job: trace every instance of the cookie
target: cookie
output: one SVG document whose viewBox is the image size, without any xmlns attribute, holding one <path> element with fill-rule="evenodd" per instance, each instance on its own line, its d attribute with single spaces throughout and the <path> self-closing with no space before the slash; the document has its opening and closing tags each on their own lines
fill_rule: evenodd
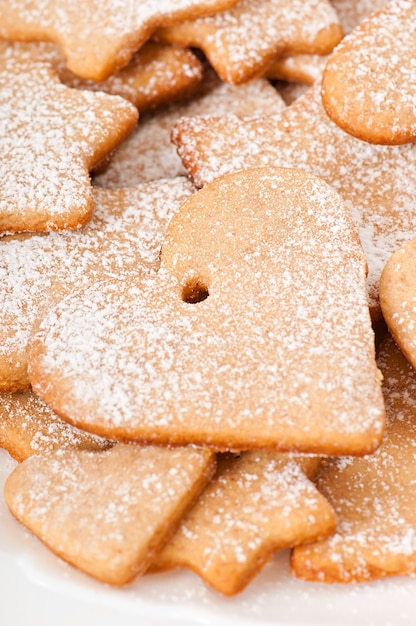
<svg viewBox="0 0 416 626">
<path fill-rule="evenodd" d="M 215 456 L 208 451 L 189 447 L 174 449 L 120 445 L 101 451 L 92 451 L 71 449 L 46 452 L 31 457 L 16 467 L 6 480 L 4 491 L 5 500 L 12 514 L 54 552 L 63 559 L 91 576 L 109 584 L 120 585 L 127 583 L 147 569 L 154 557 L 174 531 L 181 517 L 211 477 L 215 467 Z"/>
<path fill-rule="evenodd" d="M 323 71 L 330 55 L 296 54 L 298 55 L 287 55 L 276 59 L 268 68 L 266 73 L 268 78 L 303 83 L 310 85 L 316 80 L 321 79 Z M 387 4 L 388 0 L 356 0 L 352 3 L 351 0 L 332 0 L 331 4 L 336 11 L 344 35 L 349 34 L 352 30 L 372 13 L 382 8 Z"/>
<path fill-rule="evenodd" d="M 411 0 L 396 0 L 363 22 L 344 39 L 327 63 L 322 80 L 322 98 L 325 109 L 330 118 L 345 131 L 362 140 L 377 144 L 403 144 L 416 140 L 416 116 L 414 104 L 416 96 L 416 73 L 414 52 L 416 48 L 416 4 Z"/>
<path fill-rule="evenodd" d="M 242 591 L 276 551 L 321 538 L 333 532 L 336 524 L 332 509 L 309 480 L 315 473 L 319 459 L 287 455 L 271 452 L 256 451 L 243 453 L 236 458 L 233 454 L 219 457 L 215 476 L 201 494 L 196 503 L 184 517 L 176 533 L 157 557 L 149 571 L 161 571 L 177 567 L 189 567 L 199 574 L 206 583 L 225 595 L 234 595 Z"/>
<path fill-rule="evenodd" d="M 387 262 L 383 270 L 380 281 L 380 303 L 384 319 L 391 333 L 411 364 L 416 368 L 416 243 L 416 239 L 412 239 L 395 251 Z"/>
<path fill-rule="evenodd" d="M 416 213 L 413 199 L 416 195 L 416 153 L 411 145 L 397 146 L 379 146 L 365 143 L 344 132 L 328 118 L 322 105 L 320 85 L 316 84 L 281 114 L 242 120 L 231 116 L 226 117 L 182 119 L 175 124 L 172 137 L 185 168 L 198 187 L 205 185 L 221 175 L 246 168 L 268 166 L 294 167 L 307 170 L 322 178 L 339 192 L 359 225 L 361 242 L 368 261 L 368 287 L 371 316 L 375 323 L 381 319 L 379 296 L 379 281 L 382 270 L 389 257 L 403 243 L 416 235 Z"/>
<path fill-rule="evenodd" d="M 383 387 L 386 403 L 386 430 L 381 447 L 373 454 L 360 458 L 348 457 L 328 460 L 319 471 L 316 486 L 334 508 L 338 521 L 338 526 L 334 535 L 319 542 L 295 548 L 292 556 L 291 567 L 295 575 L 306 580 L 349 583 L 365 581 L 388 576 L 414 576 L 416 571 L 416 511 L 414 497 L 414 486 L 416 478 L 415 445 L 416 437 L 415 412 L 416 374 L 388 334 L 380 347 L 379 362 L 384 378 Z"/>
<path fill-rule="evenodd" d="M 33 233 L 1 237 L 0 245 L 0 391 L 17 391 L 29 388 L 27 373 L 27 346 L 31 335 L 47 312 L 65 296 L 75 290 L 104 278 L 116 278 L 127 272 L 135 272 L 137 265 L 158 268 L 160 250 L 167 225 L 175 211 L 195 190 L 191 183 L 183 178 L 157 181 L 135 188 L 117 190 L 93 189 L 95 211 L 89 223 L 82 229 L 60 233 L 39 234 Z"/>
<path fill-rule="evenodd" d="M 101 81 L 94 81 L 80 78 L 71 72 L 66 66 L 65 60 L 57 44 L 42 42 L 16 42 L 0 41 L 0 55 L 17 54 L 29 61 L 45 61 L 51 64 L 57 72 L 61 81 L 69 87 L 94 91 L 103 91 L 110 94 L 121 96 L 136 106 L 142 114 L 142 112 L 185 97 L 189 97 L 202 79 L 203 71 L 202 63 L 193 52 L 187 49 L 164 45 L 149 41 L 135 54 L 129 64 L 118 72 Z"/>
<path fill-rule="evenodd" d="M 114 443 L 72 427 L 53 413 L 33 392 L 23 392 L 21 393 L 2 393 L 0 400 L 0 447 L 6 450 L 19 463 L 32 455 L 55 449 L 74 448 L 93 450 L 105 449 L 111 447 Z"/>
<path fill-rule="evenodd" d="M 330 52 L 342 37 L 342 32 L 336 12 L 327 0 L 241 0 L 230 9 L 215 15 L 181 23 L 171 27 L 157 30 L 156 37 L 168 43 L 199 48 L 203 51 L 213 68 L 224 81 L 238 84 L 264 74 L 269 66 L 277 57 L 293 53 L 317 53 L 324 54 Z"/>
<path fill-rule="evenodd" d="M 233 450 L 260 448 L 336 454 L 369 452 L 378 446 L 383 431 L 384 411 L 365 287 L 366 263 L 350 213 L 332 188 L 311 174 L 285 168 L 260 168 L 222 177 L 190 197 L 171 220 L 162 249 L 161 266 L 157 274 L 97 284 L 64 300 L 46 316 L 31 344 L 28 373 L 35 392 L 62 417 L 77 426 L 113 439 L 178 444 L 192 443 Z"/>
<path fill-rule="evenodd" d="M 211 71 L 207 69 L 198 90 L 192 99 L 184 103 L 177 103 L 141 117 L 139 124 L 129 137 L 112 156 L 107 165 L 94 178 L 94 184 L 108 188 L 115 188 L 133 185 L 149 180 L 186 175 L 186 171 L 183 166 L 174 146 L 171 142 L 171 131 L 176 121 L 182 117 L 188 117 L 215 114 L 225 114 L 234 113 L 243 116 L 265 113 L 271 110 L 278 111 L 284 108 L 285 104 L 278 92 L 264 79 L 254 79 L 242 85 L 237 86 L 224 83 Z"/>
<path fill-rule="evenodd" d="M 71 89 L 62 84 L 50 65 L 46 63 L 21 61 L 18 53 L 0 56 L 0 117 L 2 129 L 2 140 L 0 144 L 0 232 L 49 231 L 80 228 L 90 219 L 93 209 L 93 200 L 89 171 L 119 145 L 133 129 L 137 121 L 137 109 L 124 99 L 99 92 L 95 93 Z"/>
<path fill-rule="evenodd" d="M 131 59 L 134 53 L 144 45 L 157 27 L 171 25 L 186 19 L 192 19 L 224 10 L 235 4 L 237 0 L 146 0 L 139 3 L 135 0 L 125 0 L 121 7 L 118 0 L 108 0 L 104 3 L 98 0 L 90 0 L 82 5 L 82 11 L 79 6 L 64 0 L 50 0 L 34 3 L 30 0 L 0 0 L 0 36 L 6 39 L 22 41 L 52 41 L 59 44 L 66 59 L 68 69 L 80 77 L 97 81 L 106 79 L 126 65 Z"/>
</svg>

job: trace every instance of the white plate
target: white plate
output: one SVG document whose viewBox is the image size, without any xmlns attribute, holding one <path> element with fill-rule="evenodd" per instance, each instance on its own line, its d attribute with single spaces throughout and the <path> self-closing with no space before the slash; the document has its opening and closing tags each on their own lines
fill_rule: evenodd
<svg viewBox="0 0 416 626">
<path fill-rule="evenodd" d="M 144 576 L 125 588 L 115 589 L 97 582 L 62 562 L 12 518 L 1 495 L 0 500 L 0 625 L 5 626 L 81 626 L 85 625 L 116 626 L 317 626 L 413 626 L 416 622 L 416 580 L 397 577 L 369 584 L 349 585 L 327 585 L 302 582 L 295 579 L 288 573 L 288 553 L 277 555 L 244 592 L 235 598 L 225 598 L 210 589 L 194 574 L 185 570 L 172 573 Z M 2 494 L 4 480 L 15 464 L 4 451 L 0 449 L 0 486 Z"/>
</svg>

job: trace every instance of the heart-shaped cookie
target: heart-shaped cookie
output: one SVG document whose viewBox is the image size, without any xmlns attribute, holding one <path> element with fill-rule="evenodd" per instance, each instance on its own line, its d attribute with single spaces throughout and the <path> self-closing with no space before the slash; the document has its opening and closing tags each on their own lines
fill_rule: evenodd
<svg viewBox="0 0 416 626">
<path fill-rule="evenodd" d="M 34 339 L 29 360 L 29 375 L 35 392 L 61 416 L 79 426 L 110 438 L 166 443 L 203 443 L 219 449 L 246 449 L 262 447 L 324 453 L 365 453 L 378 446 L 383 428 L 384 412 L 366 292 L 366 262 L 354 223 L 338 194 L 322 180 L 301 170 L 262 168 L 224 176 L 187 199 L 170 223 L 163 248 L 160 271 L 129 281 L 114 281 L 95 285 L 73 297 L 66 298 L 46 317 Z"/>
<path fill-rule="evenodd" d="M 13 515 L 62 558 L 90 575 L 110 584 L 124 584 L 145 571 L 156 554 L 174 531 L 182 515 L 210 479 L 215 468 L 215 455 L 206 450 L 188 447 L 175 449 L 121 445 L 99 452 L 76 449 L 52 451 L 33 456 L 16 467 L 5 483 L 5 499 Z"/>
</svg>

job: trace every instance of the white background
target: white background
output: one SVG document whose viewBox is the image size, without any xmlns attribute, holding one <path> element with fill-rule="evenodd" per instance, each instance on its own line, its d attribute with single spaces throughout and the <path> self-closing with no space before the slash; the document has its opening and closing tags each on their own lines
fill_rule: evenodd
<svg viewBox="0 0 416 626">
<path fill-rule="evenodd" d="M 225 598 L 209 588 L 193 573 L 186 570 L 142 577 L 123 588 L 112 588 L 90 578 L 61 561 L 20 525 L 9 513 L 2 496 L 4 480 L 15 464 L 5 452 L 0 449 L 0 626 L 38 625 L 43 626 L 114 626 L 272 626 L 414 626 L 416 622 L 416 580 L 396 577 L 368 584 L 348 585 L 327 585 L 297 581 L 288 572 L 288 552 L 277 555 L 243 593 L 233 598 Z"/>
</svg>

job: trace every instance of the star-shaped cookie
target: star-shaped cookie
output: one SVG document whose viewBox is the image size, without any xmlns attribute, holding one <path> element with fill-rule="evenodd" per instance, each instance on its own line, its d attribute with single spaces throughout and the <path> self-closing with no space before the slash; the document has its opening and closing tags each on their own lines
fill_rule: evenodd
<svg viewBox="0 0 416 626">
<path fill-rule="evenodd" d="M 133 129 L 137 121 L 137 109 L 121 97 L 69 88 L 61 83 L 51 66 L 46 63 L 19 60 L 19 55 L 0 55 L 0 232 L 47 231 L 80 228 L 90 219 L 94 206 L 89 172 L 120 144 Z"/>
<path fill-rule="evenodd" d="M 146 42 L 157 27 L 171 25 L 186 19 L 192 19 L 226 9 L 235 4 L 237 0 L 125 0 L 120 4 L 119 0 L 89 0 L 80 6 L 67 0 L 42 0 L 35 3 L 30 0 L 0 0 L 0 36 L 7 39 L 25 41 L 53 41 L 61 46 L 68 68 L 74 73 L 84 78 L 95 80 L 103 80 L 123 67 L 129 62 L 135 52 Z"/>
<path fill-rule="evenodd" d="M 263 74 L 271 62 L 279 56 L 292 53 L 329 53 L 342 37 L 342 32 L 336 12 L 327 0 L 240 0 L 232 9 L 207 17 L 185 22 L 169 28 L 159 29 L 155 35 L 164 41 L 179 45 L 196 47 L 202 49 L 219 76 L 225 81 L 238 84 Z"/>
<path fill-rule="evenodd" d="M 336 524 L 333 511 L 309 479 L 313 477 L 319 462 L 317 458 L 260 451 L 244 452 L 236 458 L 232 455 L 219 456 L 216 474 L 187 514 L 182 520 L 178 530 L 150 567 L 152 571 L 161 571 L 177 567 L 190 567 L 210 585 L 225 595 L 233 595 L 240 592 L 260 570 L 274 552 L 306 542 L 314 541 L 314 536 L 324 537 L 333 532 Z"/>
</svg>

